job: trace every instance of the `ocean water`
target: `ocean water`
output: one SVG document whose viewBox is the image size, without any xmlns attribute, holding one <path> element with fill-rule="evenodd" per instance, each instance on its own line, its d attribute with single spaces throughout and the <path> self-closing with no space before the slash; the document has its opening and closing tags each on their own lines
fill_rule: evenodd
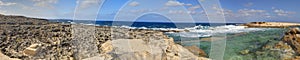
<svg viewBox="0 0 300 60">
<path fill-rule="evenodd" d="M 168 31 L 166 30 L 171 30 L 186 31 L 184 32 L 177 33 L 171 32 L 164 33 L 173 37 L 186 37 L 190 38 L 205 37 L 209 37 L 220 34 L 228 34 L 237 33 L 248 32 L 257 31 L 261 31 L 268 30 L 265 28 L 248 28 L 244 26 L 240 26 L 238 25 L 243 23 L 179 23 L 161 22 L 133 22 L 115 21 L 90 21 L 78 20 L 74 21 L 70 20 L 52 20 L 50 21 L 57 22 L 72 23 L 79 24 L 83 24 L 101 26 L 109 26 L 122 28 L 137 29 L 142 29 L 159 30 L 163 30 Z M 174 39 L 177 40 L 179 39 Z"/>
</svg>

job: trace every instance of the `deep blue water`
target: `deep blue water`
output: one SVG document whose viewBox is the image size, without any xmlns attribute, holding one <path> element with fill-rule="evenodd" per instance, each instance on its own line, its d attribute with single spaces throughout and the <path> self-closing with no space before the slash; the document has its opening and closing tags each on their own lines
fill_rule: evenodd
<svg viewBox="0 0 300 60">
<path fill-rule="evenodd" d="M 123 26 L 138 27 L 154 28 L 181 28 L 192 27 L 201 25 L 202 26 L 215 26 L 228 25 L 232 25 L 243 24 L 241 23 L 180 23 L 164 22 L 133 22 L 117 21 L 88 21 L 78 20 L 74 21 L 70 20 L 51 20 L 49 21 L 56 22 L 61 22 L 68 23 L 73 22 L 77 23 L 92 24 L 103 26 Z"/>
</svg>

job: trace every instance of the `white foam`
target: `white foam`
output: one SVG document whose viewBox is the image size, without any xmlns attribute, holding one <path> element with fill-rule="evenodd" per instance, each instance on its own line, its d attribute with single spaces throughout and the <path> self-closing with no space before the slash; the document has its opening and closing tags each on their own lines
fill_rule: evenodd
<svg viewBox="0 0 300 60">
<path fill-rule="evenodd" d="M 237 33 L 248 32 L 260 31 L 264 31 L 269 29 L 271 28 L 247 28 L 246 26 L 242 26 L 228 25 L 223 25 L 225 26 L 208 27 L 204 27 L 203 29 L 203 27 L 197 28 L 200 27 L 199 26 L 195 26 L 197 27 L 196 29 L 194 26 L 194 29 L 188 28 L 188 31 L 191 33 L 196 33 L 201 35 L 197 35 L 191 34 L 190 35 L 180 32 L 182 33 L 176 33 L 178 34 L 182 34 L 179 36 L 184 37 L 209 37 L 214 35 L 223 34 Z"/>
<path fill-rule="evenodd" d="M 113 27 L 120 28 L 137 29 L 144 29 L 155 30 L 166 31 L 171 30 L 182 31 L 186 31 L 184 32 L 175 33 L 173 32 L 167 32 L 167 34 L 171 34 L 176 36 L 187 37 L 210 37 L 214 35 L 222 34 L 235 33 L 249 32 L 258 31 L 264 31 L 272 28 L 248 28 L 245 26 L 228 25 L 212 27 L 208 26 L 201 26 L 201 25 L 193 27 L 189 27 L 181 29 L 177 28 L 155 28 L 139 27 L 133 27 L 122 25 L 124 26 L 111 26 Z M 91 24 L 86 24 L 84 25 L 90 25 L 99 26 L 101 25 Z M 77 24 L 78 23 L 72 22 L 69 23 L 73 24 Z M 84 23 L 80 23 L 78 24 L 82 24 Z"/>
<path fill-rule="evenodd" d="M 245 26 L 228 25 L 221 26 L 211 27 L 207 26 L 203 26 L 199 25 L 201 26 L 190 27 L 182 29 L 176 28 L 154 28 L 138 27 L 133 27 L 125 26 L 121 26 L 122 28 L 137 29 L 143 29 L 158 30 L 166 31 L 170 30 L 185 31 L 187 32 L 182 32 L 176 33 L 168 32 L 168 34 L 170 34 L 183 37 L 210 37 L 214 35 L 220 34 L 237 33 L 247 32 L 260 31 L 264 31 L 269 29 L 271 28 L 248 28 Z"/>
</svg>

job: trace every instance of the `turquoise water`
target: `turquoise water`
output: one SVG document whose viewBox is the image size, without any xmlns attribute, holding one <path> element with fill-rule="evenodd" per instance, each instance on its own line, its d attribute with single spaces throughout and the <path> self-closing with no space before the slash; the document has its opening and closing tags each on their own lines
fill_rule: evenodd
<svg viewBox="0 0 300 60">
<path fill-rule="evenodd" d="M 253 32 L 249 32 L 241 34 L 227 34 L 226 45 L 224 57 L 224 60 L 240 60 L 238 59 L 247 60 L 252 60 L 252 59 L 256 60 L 257 59 L 257 55 L 256 57 L 254 54 L 251 54 L 243 55 L 239 52 L 245 50 L 249 50 L 250 52 L 251 53 L 259 49 L 268 41 L 272 42 L 271 43 L 271 44 L 280 41 L 280 39 L 286 29 L 269 29 L 271 30 L 259 31 Z M 183 42 L 175 41 L 178 43 L 182 44 L 184 46 L 188 46 L 195 45 L 199 47 L 205 51 L 208 55 L 210 54 L 211 44 L 211 42 L 209 41 L 190 42 Z M 197 38 L 190 38 L 192 40 L 197 39 Z M 177 37 L 174 38 L 178 38 L 178 35 Z M 198 39 L 200 39 L 202 38 L 198 38 Z M 170 36 L 173 37 L 175 36 Z"/>
</svg>

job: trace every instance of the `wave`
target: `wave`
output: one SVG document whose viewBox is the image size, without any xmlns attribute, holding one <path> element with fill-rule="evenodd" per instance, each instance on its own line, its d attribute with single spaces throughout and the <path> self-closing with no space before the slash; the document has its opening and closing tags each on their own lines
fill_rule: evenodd
<svg viewBox="0 0 300 60">
<path fill-rule="evenodd" d="M 153 30 L 168 31 L 172 30 L 179 31 L 184 31 L 182 32 L 177 32 L 179 33 L 171 32 L 167 32 L 165 33 L 173 36 L 188 37 L 209 37 L 220 34 L 228 34 L 239 33 L 248 32 L 263 31 L 271 29 L 274 29 L 272 28 L 248 28 L 245 26 L 229 25 L 217 26 L 211 27 L 213 26 L 204 26 L 200 25 L 192 27 L 182 28 L 155 28 L 139 27 L 134 27 L 123 25 L 119 26 L 110 26 L 113 27 L 120 28 L 137 29 L 146 29 Z M 72 24 L 81 24 L 88 25 L 101 26 L 103 25 L 91 24 L 87 24 L 81 23 L 69 22 Z"/>
<path fill-rule="evenodd" d="M 171 33 L 174 35 L 180 36 L 183 37 L 209 37 L 220 34 L 230 34 L 239 33 L 248 32 L 263 31 L 271 29 L 272 28 L 248 28 L 245 26 L 228 25 L 223 25 L 225 26 L 208 27 L 198 26 L 192 28 L 188 28 L 189 32 Z"/>
<path fill-rule="evenodd" d="M 210 37 L 214 35 L 223 34 L 230 34 L 239 33 L 248 32 L 263 31 L 268 30 L 273 28 L 248 28 L 245 26 L 228 25 L 218 26 L 213 27 L 207 26 L 203 26 L 199 25 L 199 26 L 185 28 L 181 29 L 177 28 L 154 28 L 138 27 L 123 26 L 119 26 L 121 28 L 138 29 L 145 29 L 156 30 L 165 31 L 172 30 L 181 31 L 185 31 L 183 32 L 176 33 L 172 32 L 166 32 L 166 34 L 169 34 L 174 36 L 187 37 Z M 114 26 L 117 27 L 118 27 L 118 26 Z"/>
</svg>

